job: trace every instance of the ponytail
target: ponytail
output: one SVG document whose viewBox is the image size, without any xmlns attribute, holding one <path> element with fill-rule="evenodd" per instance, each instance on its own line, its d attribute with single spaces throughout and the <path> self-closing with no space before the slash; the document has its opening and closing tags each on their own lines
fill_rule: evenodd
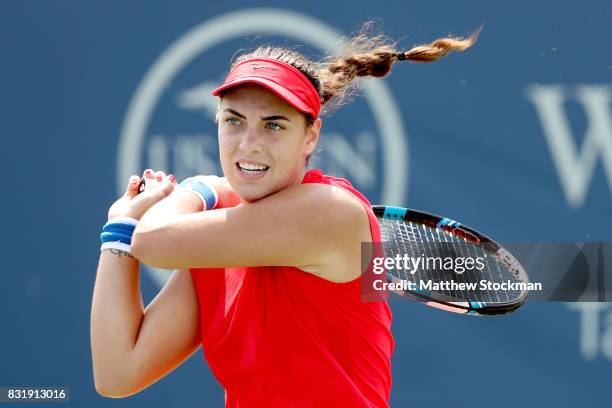
<svg viewBox="0 0 612 408">
<path fill-rule="evenodd" d="M 321 84 L 321 96 L 324 104 L 333 98 L 337 101 L 333 105 L 341 104 L 356 89 L 356 77 L 383 77 L 390 73 L 393 64 L 399 61 L 430 62 L 435 61 L 445 56 L 452 51 L 463 51 L 471 46 L 476 42 L 482 27 L 471 34 L 468 38 L 452 37 L 440 38 L 428 44 L 416 46 L 407 51 L 398 51 L 395 44 L 382 34 L 372 36 L 367 34 L 371 22 L 366 22 L 357 36 L 350 39 L 346 46 L 339 55 L 329 57 L 322 62 L 318 74 Z"/>
<path fill-rule="evenodd" d="M 296 50 L 281 47 L 267 46 L 261 46 L 253 51 L 240 55 L 233 61 L 232 66 L 251 58 L 262 57 L 274 58 L 292 65 L 303 73 L 317 90 L 321 98 L 324 113 L 328 113 L 336 107 L 343 104 L 357 89 L 358 83 L 357 78 L 370 76 L 377 77 L 383 77 L 390 73 L 393 64 L 399 61 L 428 62 L 435 61 L 445 56 L 452 51 L 463 51 L 472 46 L 477 40 L 482 28 L 477 29 L 468 38 L 454 37 L 448 37 L 440 38 L 428 44 L 418 45 L 406 51 L 398 51 L 395 43 L 382 34 L 369 34 L 372 22 L 365 22 L 357 35 L 349 39 L 343 50 L 337 55 L 329 56 L 319 62 L 313 62 Z M 307 117 L 307 122 L 312 124 L 312 118 Z"/>
</svg>

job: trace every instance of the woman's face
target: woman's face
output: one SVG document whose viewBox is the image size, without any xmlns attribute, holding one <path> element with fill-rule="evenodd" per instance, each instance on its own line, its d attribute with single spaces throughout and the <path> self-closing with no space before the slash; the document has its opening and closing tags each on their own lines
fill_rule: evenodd
<svg viewBox="0 0 612 408">
<path fill-rule="evenodd" d="M 231 89 L 222 96 L 220 103 L 218 117 L 218 133 L 221 164 L 225 175 L 232 186 L 245 202 L 251 202 L 267 196 L 285 188 L 300 183 L 305 173 L 306 157 L 312 153 L 317 143 L 322 122 L 318 117 L 312 126 L 308 126 L 304 115 L 289 105 L 271 91 L 254 84 L 244 84 Z"/>
</svg>

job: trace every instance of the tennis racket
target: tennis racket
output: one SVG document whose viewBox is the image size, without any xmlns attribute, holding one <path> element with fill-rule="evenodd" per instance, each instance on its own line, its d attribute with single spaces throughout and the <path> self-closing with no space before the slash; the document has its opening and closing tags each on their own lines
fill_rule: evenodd
<svg viewBox="0 0 612 408">
<path fill-rule="evenodd" d="M 411 287 L 391 290 L 397 294 L 450 312 L 480 315 L 495 315 L 513 312 L 526 301 L 528 276 L 519 262 L 512 254 L 497 243 L 484 235 L 453 220 L 424 212 L 398 207 L 375 205 L 373 209 L 380 225 L 383 250 L 386 258 L 405 257 L 420 258 L 424 260 L 421 268 L 409 270 L 405 268 L 386 268 L 387 282 L 400 283 L 413 282 Z M 459 273 L 444 267 L 437 259 L 443 259 L 451 263 L 460 258 L 482 259 L 474 268 Z M 452 287 L 435 287 L 434 283 L 452 281 L 457 284 Z M 433 282 L 428 287 L 427 282 Z"/>
</svg>

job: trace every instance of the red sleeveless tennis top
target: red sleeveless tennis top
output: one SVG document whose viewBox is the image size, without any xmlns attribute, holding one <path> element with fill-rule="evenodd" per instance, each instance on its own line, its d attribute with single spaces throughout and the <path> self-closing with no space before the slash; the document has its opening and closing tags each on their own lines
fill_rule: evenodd
<svg viewBox="0 0 612 408">
<path fill-rule="evenodd" d="M 226 407 L 388 407 L 391 382 L 390 358 L 395 345 L 390 328 L 392 317 L 387 301 L 365 302 L 360 298 L 360 278 L 346 283 L 334 283 L 292 267 L 248 267 L 217 269 L 190 268 L 199 301 L 201 334 L 204 355 L 214 375 L 225 389 Z M 337 186 L 348 191 L 361 201 L 368 214 L 373 242 L 380 242 L 380 227 L 367 199 L 346 180 L 323 174 L 319 169 L 313 169 L 306 173 L 302 183 L 320 183 Z"/>
</svg>

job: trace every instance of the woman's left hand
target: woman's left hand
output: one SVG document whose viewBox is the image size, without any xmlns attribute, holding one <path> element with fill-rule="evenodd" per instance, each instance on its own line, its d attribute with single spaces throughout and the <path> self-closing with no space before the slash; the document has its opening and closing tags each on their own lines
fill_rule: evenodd
<svg viewBox="0 0 612 408">
<path fill-rule="evenodd" d="M 166 176 L 163 172 L 159 171 L 155 173 L 151 170 L 147 169 L 141 178 L 136 175 L 131 176 L 127 185 L 124 195 L 114 202 L 108 212 L 108 221 L 121 216 L 130 217 L 139 220 L 142 216 L 149 208 L 172 192 L 177 183 L 172 175 Z M 142 178 L 146 180 L 144 192 L 139 193 L 138 189 Z"/>
</svg>

